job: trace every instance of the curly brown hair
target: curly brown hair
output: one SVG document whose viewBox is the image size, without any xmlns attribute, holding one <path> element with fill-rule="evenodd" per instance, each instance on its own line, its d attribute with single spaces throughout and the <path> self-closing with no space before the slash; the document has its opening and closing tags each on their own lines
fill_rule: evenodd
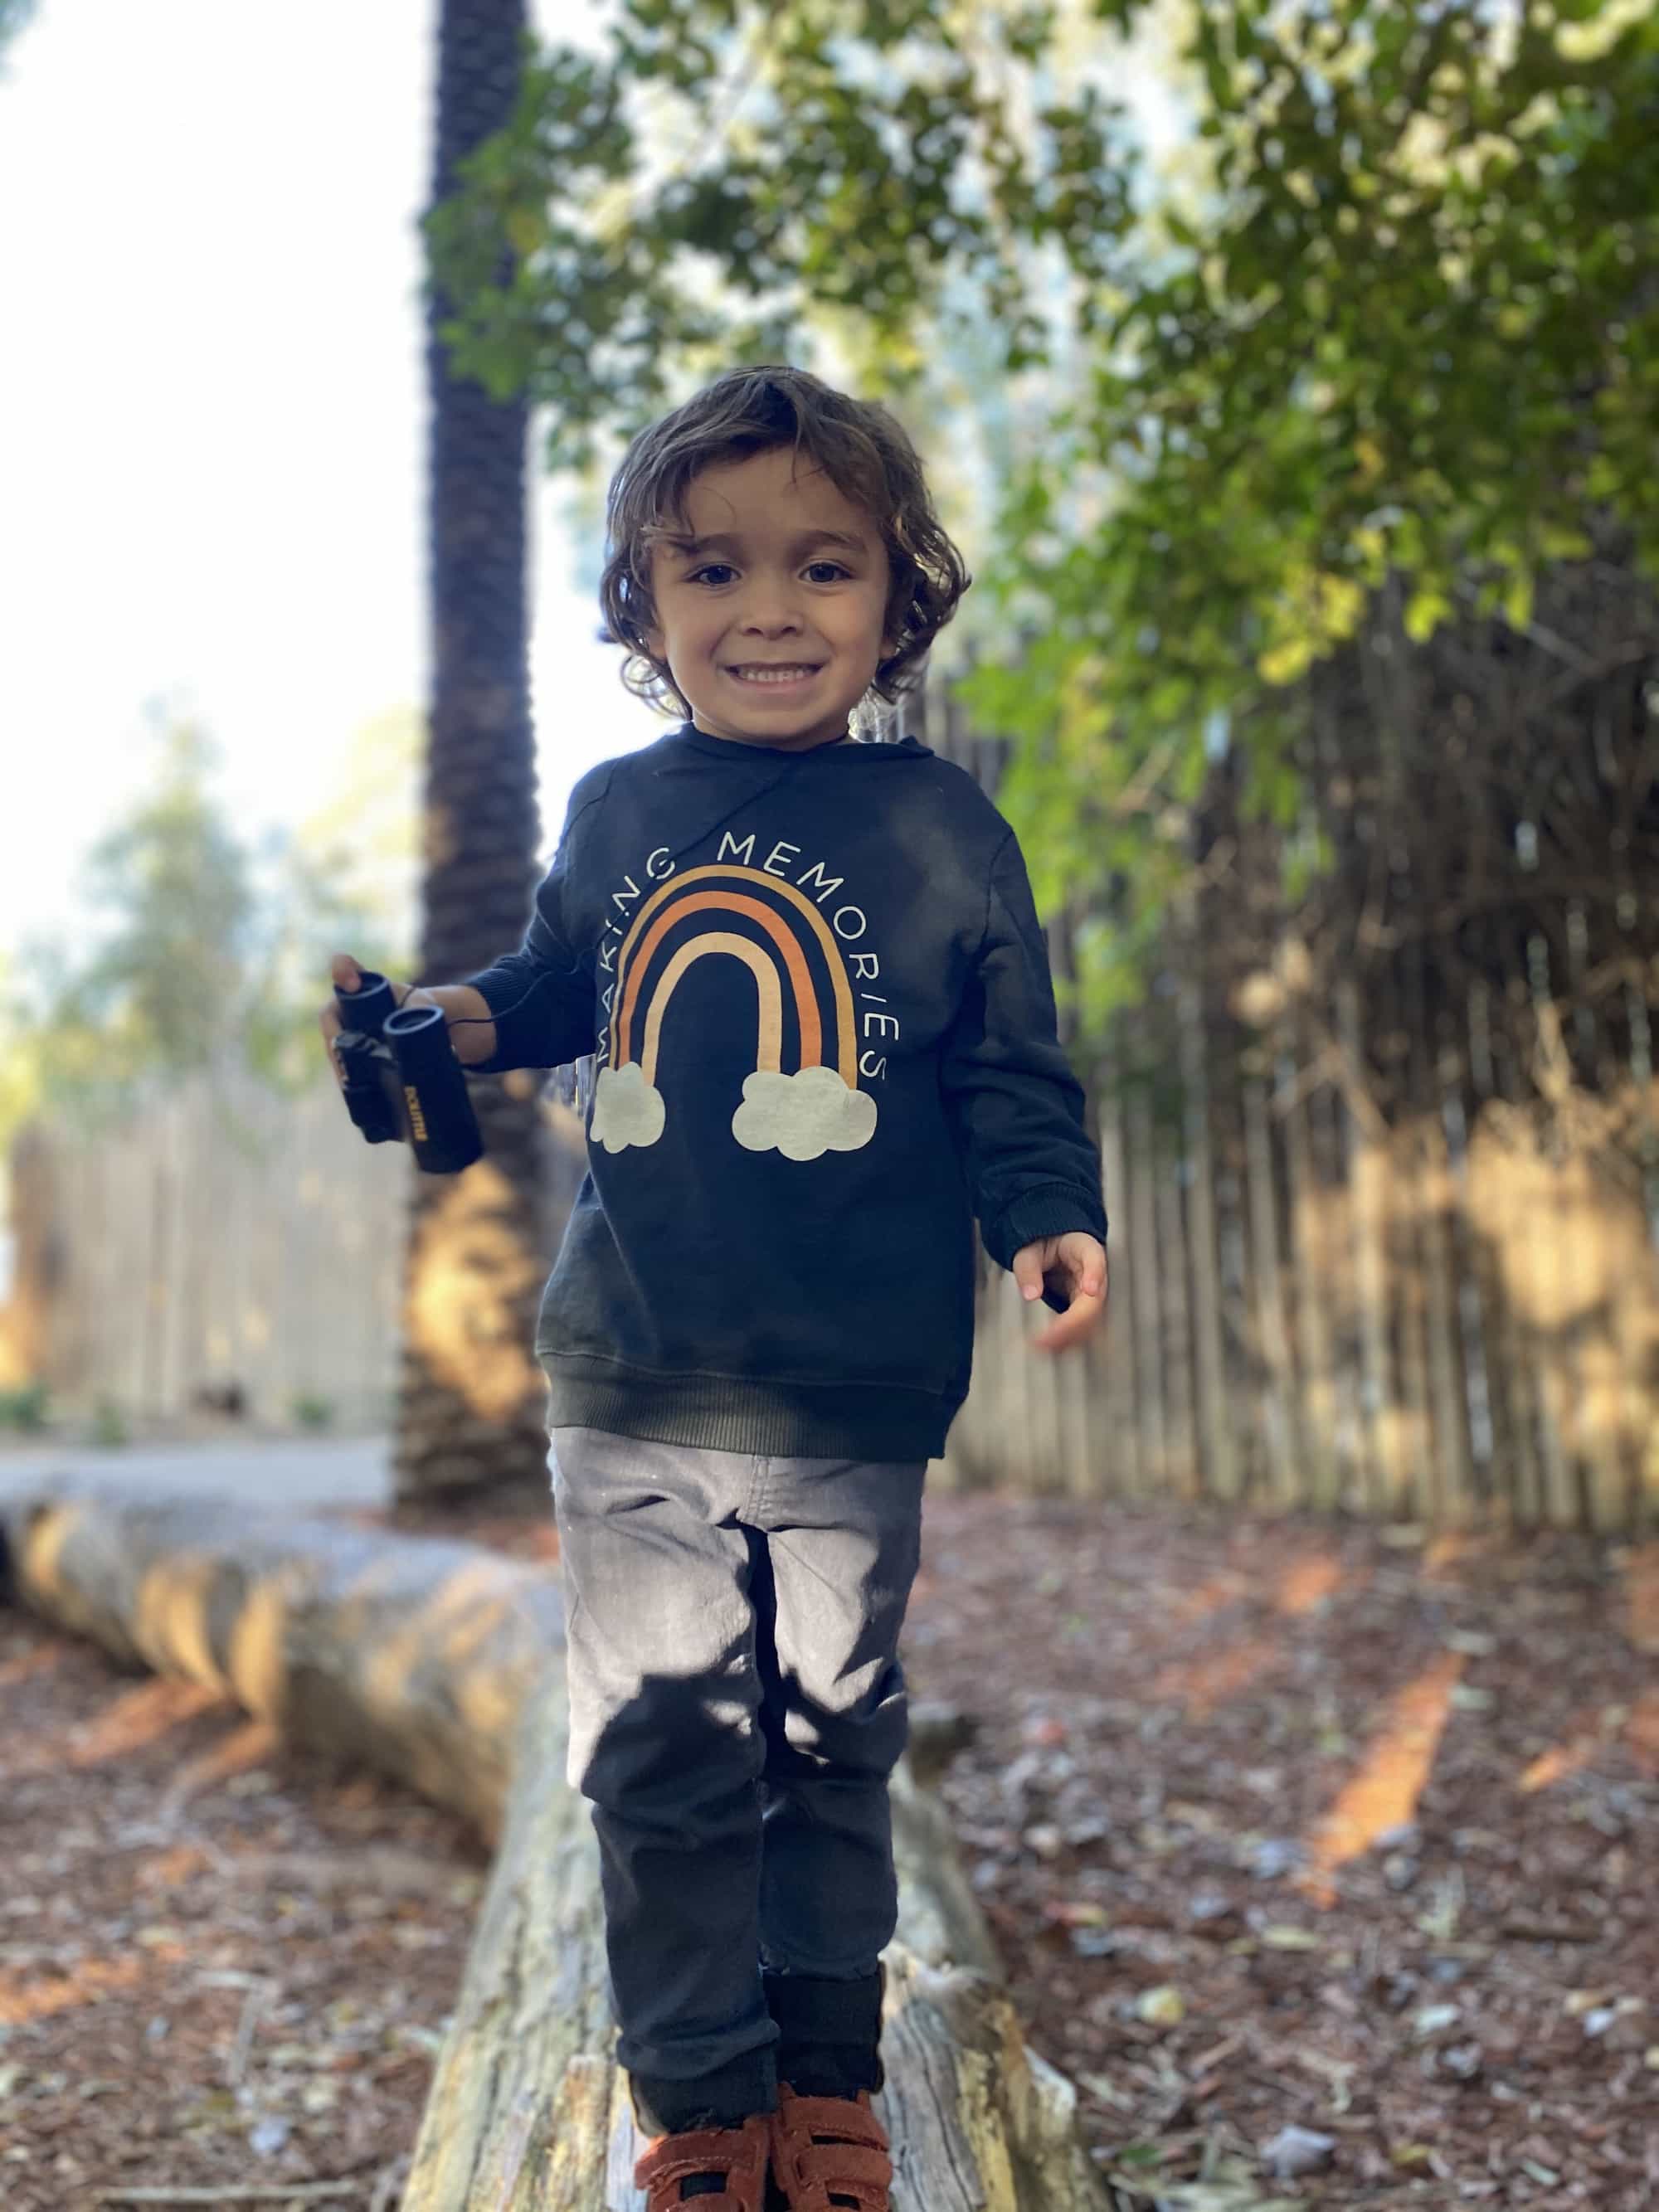
<svg viewBox="0 0 1659 2212">
<path fill-rule="evenodd" d="M 629 690 L 665 713 L 685 713 L 667 665 L 649 653 L 646 637 L 656 621 L 649 580 L 652 544 L 684 528 L 683 503 L 692 479 L 703 469 L 784 447 L 803 453 L 878 525 L 889 558 L 891 582 L 884 634 L 900 641 L 878 665 L 870 689 L 888 704 L 917 683 L 925 655 L 972 580 L 958 550 L 937 519 L 920 459 L 903 428 L 880 403 L 858 401 L 793 366 L 769 364 L 732 369 L 634 437 L 609 487 L 606 512 L 609 552 L 599 589 L 608 641 L 629 647 L 622 679 Z"/>
</svg>

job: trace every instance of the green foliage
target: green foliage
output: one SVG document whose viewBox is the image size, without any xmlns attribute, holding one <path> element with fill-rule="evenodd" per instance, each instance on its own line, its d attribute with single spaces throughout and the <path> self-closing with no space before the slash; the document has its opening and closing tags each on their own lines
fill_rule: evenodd
<svg viewBox="0 0 1659 2212">
<path fill-rule="evenodd" d="M 1631 0 L 1205 0 L 1172 19 L 1197 131 L 1182 174 L 1156 185 L 1142 178 L 1109 82 L 1119 40 L 1156 13 L 1156 1 L 622 0 L 599 52 L 534 48 L 513 124 L 471 158 L 464 190 L 428 220 L 433 264 L 457 369 L 550 407 L 555 463 L 590 463 L 599 432 L 626 434 L 697 376 L 738 358 L 810 357 L 825 330 L 857 357 L 865 389 L 917 393 L 951 346 L 980 352 L 1011 387 L 1045 368 L 1057 385 L 1041 452 L 1014 455 L 989 569 L 976 559 L 1004 650 L 966 688 L 975 718 L 1019 742 L 1004 802 L 1024 835 L 1042 905 L 1084 893 L 1113 925 L 1085 934 L 1077 994 L 1091 1023 L 1136 996 L 1170 907 L 1191 888 L 1190 825 L 1224 731 L 1248 811 L 1293 831 L 1305 812 L 1297 760 L 1304 676 L 1361 629 L 1384 582 L 1402 580 L 1412 637 L 1471 612 L 1526 626 L 1540 571 L 1587 555 L 1591 523 L 1613 517 L 1650 568 L 1659 562 L 1659 4 Z M 1286 890 L 1304 889 L 1330 855 L 1299 832 L 1286 847 Z"/>
<path fill-rule="evenodd" d="M 470 158 L 464 190 L 428 217 L 434 279 L 453 313 L 445 328 L 453 367 L 500 397 L 524 391 L 553 410 L 549 457 L 556 464 L 586 464 L 599 427 L 626 432 L 659 410 L 680 380 L 734 359 L 800 358 L 811 323 L 850 317 L 896 390 L 919 374 L 918 324 L 929 314 L 996 333 L 1007 373 L 1045 359 L 1051 331 L 1041 295 L 1057 270 L 1097 298 L 1112 243 L 1131 219 L 1122 166 L 1111 151 L 1115 111 L 1091 82 L 1057 97 L 1044 68 L 1057 9 L 1000 0 L 796 0 L 768 7 L 741 0 L 623 0 L 601 58 L 559 46 L 531 55 L 514 122 Z"/>
<path fill-rule="evenodd" d="M 339 850 L 308 847 L 301 836 L 276 837 L 256 852 L 240 837 L 212 786 L 215 751 L 199 729 L 184 723 L 154 731 L 155 767 L 143 796 L 90 854 L 84 890 L 91 921 L 85 939 L 38 942 L 0 975 L 0 1149 L 30 1115 L 48 1109 L 93 1118 L 121 1109 L 141 1087 L 232 1063 L 250 1067 L 278 1088 L 314 1083 L 322 1066 L 315 1012 L 326 990 L 327 954 L 343 944 L 395 969 L 405 963 L 386 947 L 386 929 L 355 891 Z"/>
<path fill-rule="evenodd" d="M 1590 519 L 1612 514 L 1649 568 L 1659 568 L 1659 15 L 1650 0 L 1571 7 L 1419 0 L 1234 0 L 1193 10 L 1185 46 L 1212 169 L 1202 195 L 1157 208 L 1114 257 L 1115 311 L 1094 352 L 1087 398 L 1009 492 L 992 590 L 1042 644 L 1014 671 L 985 671 L 968 688 L 971 708 L 1023 739 L 1010 810 L 1048 860 L 1047 893 L 1102 885 L 1133 839 L 1132 916 L 1185 840 L 1188 803 L 1203 783 L 1205 730 L 1224 714 L 1245 765 L 1247 808 L 1288 824 L 1298 815 L 1297 684 L 1314 662 L 1356 634 L 1386 577 L 1407 580 L 1407 629 L 1420 640 L 1455 613 L 1498 614 L 1524 628 L 1539 571 L 1588 552 Z"/>
<path fill-rule="evenodd" d="M 351 949 L 368 968 L 395 975 L 408 972 L 413 960 L 400 929 L 357 889 L 349 869 L 355 853 L 309 851 L 300 836 L 291 834 L 274 841 L 268 851 L 258 931 L 245 982 L 234 1037 L 249 1067 L 274 1088 L 294 1093 L 317 1082 L 323 1061 L 316 1024 L 318 1008 L 328 992 L 328 957 L 337 949 Z"/>
<path fill-rule="evenodd" d="M 49 1392 L 45 1382 L 36 1381 L 19 1387 L 0 1390 L 0 1431 L 9 1430 L 25 1434 L 38 1434 L 48 1427 L 50 1416 Z"/>
<path fill-rule="evenodd" d="M 116 1449 L 126 1446 L 131 1440 L 131 1432 L 125 1413 L 114 1400 L 104 1396 L 99 1400 L 94 1413 L 90 1439 L 93 1444 L 102 1449 Z"/>
<path fill-rule="evenodd" d="M 296 1427 L 319 1433 L 332 1428 L 336 1416 L 336 1409 L 332 1401 L 317 1394 L 306 1392 L 295 1395 L 291 1401 L 290 1414 Z"/>
<path fill-rule="evenodd" d="M 44 964 L 57 970 L 53 1021 L 67 1052 L 81 1047 L 111 1075 L 127 1076 L 153 1066 L 181 1073 L 210 1062 L 229 1022 L 237 1018 L 252 945 L 254 901 L 247 857 L 206 788 L 212 750 L 199 730 L 184 724 L 161 733 L 155 781 L 130 816 L 106 835 L 93 849 L 88 867 L 88 904 L 111 925 L 84 954 L 57 947 Z"/>
</svg>

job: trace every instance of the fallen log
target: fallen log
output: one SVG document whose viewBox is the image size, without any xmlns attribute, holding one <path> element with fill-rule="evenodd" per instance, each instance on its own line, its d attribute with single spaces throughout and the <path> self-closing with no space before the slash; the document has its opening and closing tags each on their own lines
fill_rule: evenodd
<svg viewBox="0 0 1659 2212">
<path fill-rule="evenodd" d="M 303 1745 L 370 1765 L 467 1815 L 496 1847 L 495 1862 L 416 2146 L 402 2212 L 638 2212 L 630 2172 L 639 2147 L 623 2080 L 612 2063 L 597 1855 L 585 1802 L 566 1783 L 562 1620 L 555 1579 L 469 1544 L 395 1535 L 322 1519 L 284 1520 L 220 1500 L 146 1498 L 63 1485 L 0 1500 L 0 1521 L 12 1594 L 50 1622 L 91 1636 L 117 1657 L 219 1689 Z M 884 2115 L 894 2142 L 896 2212 L 1103 2212 L 1112 2200 L 1079 2141 L 1072 2087 L 1025 2045 L 939 1804 L 902 1769 L 893 1789 L 902 1917 L 888 1960 Z"/>
<path fill-rule="evenodd" d="M 224 1498 L 139 1496 L 64 1483 L 0 1498 L 0 1531 L 16 1597 L 53 1624 L 90 1637 L 123 1663 L 185 1678 L 232 1698 L 295 1742 L 394 1777 L 471 1820 L 493 1844 L 501 1832 L 512 1766 L 513 1730 L 525 1697 L 563 1646 L 562 1609 L 553 1578 L 470 1543 L 401 1536 L 335 1520 L 287 1518 Z"/>
</svg>

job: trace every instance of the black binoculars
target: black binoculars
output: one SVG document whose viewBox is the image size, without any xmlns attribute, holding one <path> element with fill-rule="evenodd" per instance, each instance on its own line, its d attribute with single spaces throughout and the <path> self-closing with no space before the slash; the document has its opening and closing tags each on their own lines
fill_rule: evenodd
<svg viewBox="0 0 1659 2212">
<path fill-rule="evenodd" d="M 344 1025 L 334 1040 L 348 1112 L 368 1143 L 407 1140 L 421 1170 L 443 1174 L 458 1172 L 480 1158 L 484 1149 L 462 1070 L 450 1044 L 443 1011 L 434 1005 L 397 1005 L 392 988 L 383 975 L 364 969 L 358 990 L 335 993 Z"/>
</svg>

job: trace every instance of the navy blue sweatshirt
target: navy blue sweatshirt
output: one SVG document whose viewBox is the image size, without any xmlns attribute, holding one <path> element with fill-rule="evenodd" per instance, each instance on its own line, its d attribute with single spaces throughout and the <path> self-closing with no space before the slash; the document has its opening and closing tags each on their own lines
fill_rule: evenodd
<svg viewBox="0 0 1659 2212">
<path fill-rule="evenodd" d="M 745 1452 L 905 1460 L 938 1455 L 969 1382 L 974 1316 L 973 1217 L 1001 1266 L 1026 1243 L 1075 1230 L 1105 1237 L 1098 1158 L 1085 1125 L 1082 1092 L 1059 1042 L 1047 953 L 1014 833 L 969 775 L 913 739 L 880 745 L 840 741 L 792 755 L 711 737 L 690 726 L 592 770 L 580 782 L 521 948 L 471 978 L 495 1018 L 496 1049 L 483 1072 L 597 1062 L 586 1123 L 588 1167 L 541 1308 L 536 1349 L 551 1382 L 550 1422 Z"/>
</svg>

